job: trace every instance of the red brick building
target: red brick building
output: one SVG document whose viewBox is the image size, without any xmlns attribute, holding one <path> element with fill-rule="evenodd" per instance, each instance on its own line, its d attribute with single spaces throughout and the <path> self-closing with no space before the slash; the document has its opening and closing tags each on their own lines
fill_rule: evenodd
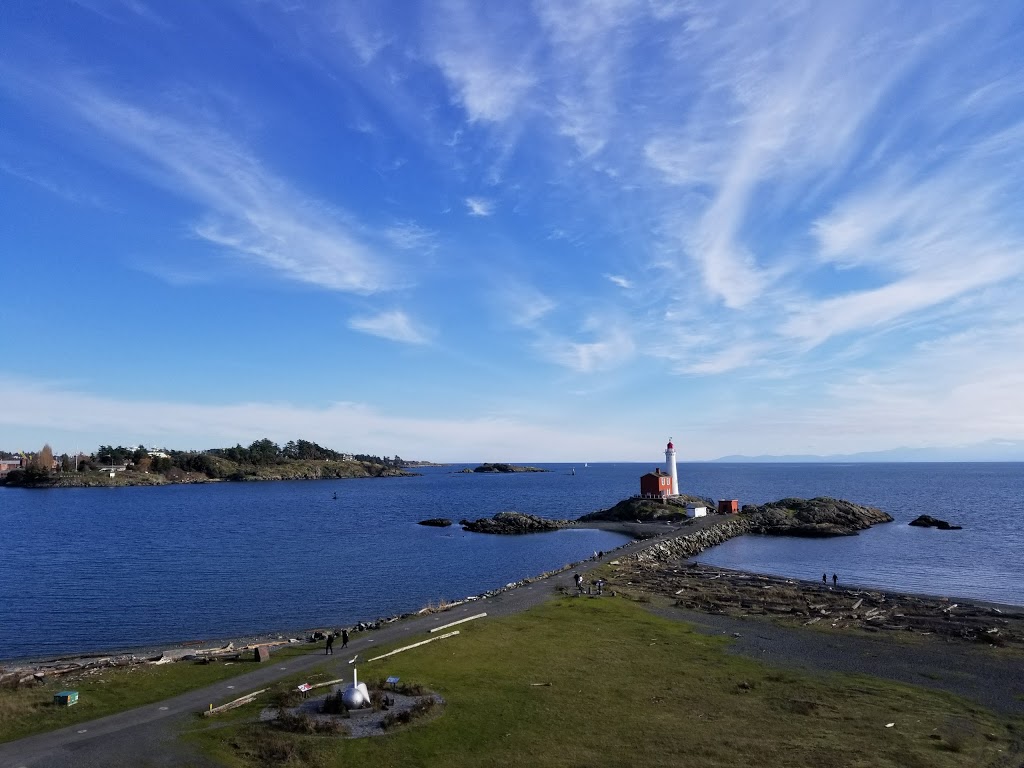
<svg viewBox="0 0 1024 768">
<path fill-rule="evenodd" d="M 643 475 L 640 479 L 640 496 L 648 498 L 667 498 L 672 495 L 672 479 L 670 475 L 664 472 L 660 468 L 656 468 L 653 472 Z"/>
</svg>

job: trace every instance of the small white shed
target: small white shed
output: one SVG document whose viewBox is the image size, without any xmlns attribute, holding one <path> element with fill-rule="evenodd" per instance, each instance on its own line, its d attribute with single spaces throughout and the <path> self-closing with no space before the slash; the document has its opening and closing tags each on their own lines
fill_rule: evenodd
<svg viewBox="0 0 1024 768">
<path fill-rule="evenodd" d="M 702 517 L 707 515 L 707 506 L 700 504 L 691 502 L 686 505 L 686 514 L 688 518 Z"/>
</svg>

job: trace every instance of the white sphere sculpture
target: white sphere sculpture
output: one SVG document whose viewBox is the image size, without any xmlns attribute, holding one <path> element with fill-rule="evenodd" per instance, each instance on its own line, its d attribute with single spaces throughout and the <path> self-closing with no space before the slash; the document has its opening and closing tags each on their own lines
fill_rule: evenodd
<svg viewBox="0 0 1024 768">
<path fill-rule="evenodd" d="M 353 683 L 346 688 L 342 695 L 342 702 L 347 709 L 359 709 L 370 705 L 370 696 L 365 683 L 359 683 L 357 677 L 357 671 L 353 668 Z"/>
</svg>

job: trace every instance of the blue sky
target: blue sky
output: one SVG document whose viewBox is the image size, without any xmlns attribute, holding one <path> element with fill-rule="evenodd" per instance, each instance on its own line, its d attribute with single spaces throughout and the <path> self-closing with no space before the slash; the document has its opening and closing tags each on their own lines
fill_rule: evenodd
<svg viewBox="0 0 1024 768">
<path fill-rule="evenodd" d="M 337 449 L 438 460 L 656 460 L 671 435 L 683 461 L 733 454 L 836 453 L 1024 438 L 1024 14 L 1016 3 L 676 3 L 663 0 L 516 3 L 76 0 L 8 0 L 0 6 L 0 404 L 0 448 L 76 450 L 111 442 L 200 449 L 262 438 L 314 440 Z"/>
</svg>

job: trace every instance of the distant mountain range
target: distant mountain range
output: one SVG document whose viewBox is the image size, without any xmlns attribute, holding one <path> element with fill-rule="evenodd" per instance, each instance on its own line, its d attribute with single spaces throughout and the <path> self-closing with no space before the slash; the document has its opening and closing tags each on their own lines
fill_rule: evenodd
<svg viewBox="0 0 1024 768">
<path fill-rule="evenodd" d="M 725 456 L 712 461 L 726 463 L 798 463 L 935 462 L 1007 462 L 1024 461 L 1024 440 L 1013 440 L 995 439 L 968 445 L 942 447 L 912 448 L 905 447 L 886 450 L 845 454 L 817 455 L 760 455 L 756 456 L 736 455 Z"/>
</svg>

